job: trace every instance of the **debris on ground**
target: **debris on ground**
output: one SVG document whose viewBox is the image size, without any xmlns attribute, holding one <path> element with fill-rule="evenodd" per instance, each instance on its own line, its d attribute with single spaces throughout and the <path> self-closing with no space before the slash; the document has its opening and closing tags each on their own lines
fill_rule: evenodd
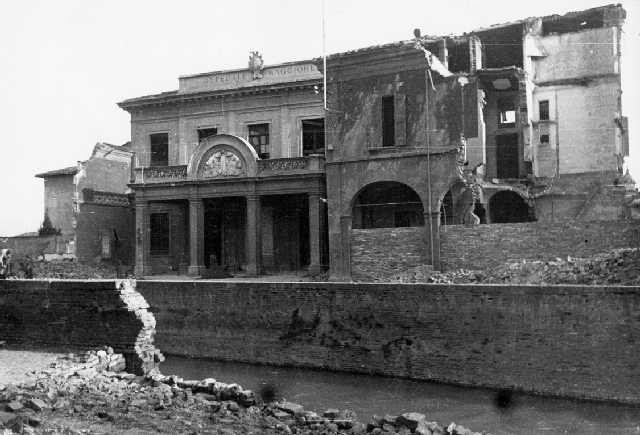
<svg viewBox="0 0 640 435">
<path fill-rule="evenodd" d="M 185 380 L 176 376 L 164 376 L 158 372 L 142 377 L 124 372 L 124 357 L 108 348 L 79 355 L 70 354 L 60 357 L 45 370 L 32 372 L 29 380 L 20 384 L 0 385 L 0 433 L 4 435 L 58 433 L 71 434 L 94 433 L 172 433 L 227 434 L 298 434 L 305 435 L 336 434 L 364 434 L 481 435 L 454 423 L 446 427 L 427 420 L 424 414 L 408 413 L 397 416 L 374 417 L 368 424 L 360 423 L 352 411 L 327 410 L 322 415 L 304 409 L 301 405 L 285 401 L 263 403 L 253 392 L 235 384 L 224 384 L 213 379 Z"/>
<path fill-rule="evenodd" d="M 625 248 L 612 250 L 585 258 L 572 257 L 560 258 L 551 261 L 527 260 L 509 263 L 492 269 L 478 270 L 460 269 L 442 272 L 433 272 L 429 266 L 419 266 L 398 274 L 391 278 L 391 282 L 412 283 L 468 284 L 472 283 L 548 285 L 561 284 L 597 285 L 640 285 L 640 248 Z"/>
</svg>

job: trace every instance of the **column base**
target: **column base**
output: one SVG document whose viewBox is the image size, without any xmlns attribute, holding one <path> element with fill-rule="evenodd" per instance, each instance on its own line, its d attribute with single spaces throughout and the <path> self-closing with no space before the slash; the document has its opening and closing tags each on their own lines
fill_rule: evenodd
<svg viewBox="0 0 640 435">
<path fill-rule="evenodd" d="M 205 269 L 205 265 L 197 265 L 195 266 L 191 265 L 188 267 L 187 274 L 190 276 L 200 276 Z"/>
<path fill-rule="evenodd" d="M 134 274 L 139 277 L 151 275 L 152 273 L 152 269 L 150 264 L 144 264 L 142 265 L 135 265 L 134 270 Z"/>
<path fill-rule="evenodd" d="M 251 276 L 259 276 L 260 274 L 260 272 L 256 264 L 247 264 L 245 267 L 245 269 L 246 275 Z"/>
<path fill-rule="evenodd" d="M 320 265 L 321 264 L 310 264 L 308 268 L 308 273 L 312 275 L 316 275 L 320 273 L 321 273 L 322 269 Z"/>
</svg>

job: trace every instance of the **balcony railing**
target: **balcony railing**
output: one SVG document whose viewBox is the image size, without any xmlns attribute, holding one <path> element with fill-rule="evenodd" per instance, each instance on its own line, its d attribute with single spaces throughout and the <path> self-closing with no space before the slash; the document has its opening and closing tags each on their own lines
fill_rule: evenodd
<svg viewBox="0 0 640 435">
<path fill-rule="evenodd" d="M 264 176 L 312 172 L 324 172 L 325 161 L 324 156 L 318 155 L 311 155 L 311 156 L 288 158 L 257 160 L 257 176 Z M 169 183 L 187 180 L 187 165 L 177 165 L 175 166 L 158 166 L 135 168 L 135 183 Z"/>
<path fill-rule="evenodd" d="M 135 183 L 162 183 L 187 180 L 187 165 L 177 165 L 175 166 L 157 166 L 138 168 L 135 169 Z"/>
<path fill-rule="evenodd" d="M 324 165 L 325 161 L 323 156 L 319 155 L 310 155 L 312 156 L 299 157 L 258 160 L 258 175 L 262 176 L 272 174 L 309 171 L 310 172 L 324 172 Z"/>
</svg>

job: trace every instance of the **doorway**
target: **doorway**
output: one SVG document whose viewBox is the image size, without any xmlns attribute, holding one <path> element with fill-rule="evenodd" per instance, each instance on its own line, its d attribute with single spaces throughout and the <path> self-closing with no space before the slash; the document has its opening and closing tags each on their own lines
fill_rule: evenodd
<svg viewBox="0 0 640 435">
<path fill-rule="evenodd" d="M 515 178 L 519 178 L 519 162 L 518 133 L 512 134 L 504 134 L 496 136 L 496 152 L 497 178 L 502 179 Z"/>
</svg>

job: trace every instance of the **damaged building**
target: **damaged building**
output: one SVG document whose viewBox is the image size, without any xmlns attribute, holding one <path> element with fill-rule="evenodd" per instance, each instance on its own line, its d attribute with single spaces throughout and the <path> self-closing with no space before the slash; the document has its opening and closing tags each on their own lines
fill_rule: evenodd
<svg viewBox="0 0 640 435">
<path fill-rule="evenodd" d="M 158 273 L 204 274 L 208 269 L 251 274 L 305 270 L 316 273 L 329 267 L 333 279 L 349 279 L 371 268 L 392 271 L 423 264 L 441 267 L 443 234 L 458 225 L 604 220 L 627 218 L 622 164 L 628 153 L 627 119 L 622 115 L 620 70 L 622 26 L 626 12 L 617 4 L 583 11 L 500 24 L 457 36 L 421 36 L 418 30 L 413 39 L 336 54 L 320 59 L 265 66 L 258 52 L 251 53 L 248 68 L 180 76 L 178 90 L 126 100 L 118 104 L 131 114 L 132 148 L 137 162 L 134 170 L 136 270 L 139 275 Z M 327 107 L 323 107 L 323 79 L 326 79 Z"/>
</svg>

